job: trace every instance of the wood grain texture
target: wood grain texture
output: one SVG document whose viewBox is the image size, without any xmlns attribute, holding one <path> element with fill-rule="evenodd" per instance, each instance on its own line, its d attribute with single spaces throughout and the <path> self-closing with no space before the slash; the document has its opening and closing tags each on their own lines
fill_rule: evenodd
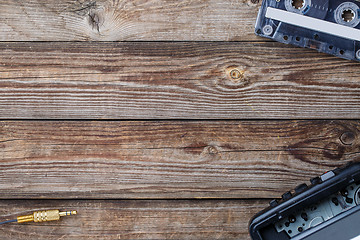
<svg viewBox="0 0 360 240">
<path fill-rule="evenodd" d="M 87 41 L 91 40 L 100 41 L 166 41 L 170 40 L 185 41 L 204 41 L 255 40 L 254 28 L 257 12 L 260 5 L 257 0 L 154 0 L 150 1 L 136 0 L 71 0 L 67 1 L 45 0 L 17 1 L 13 0 L 3 0 L 0 4 L 0 41 Z"/>
<path fill-rule="evenodd" d="M 0 43 L 0 118 L 5 119 L 236 119 L 327 119 L 360 119 L 360 64 L 304 49 L 286 46 L 282 44 L 266 42 L 258 43 L 190 43 L 180 42 L 168 43 L 164 42 L 148 43 Z"/>
<path fill-rule="evenodd" d="M 113 200 L 99 201 L 72 200 L 68 201 L 0 201 L 0 216 L 4 216 L 0 220 L 13 218 L 18 214 L 22 215 L 44 209 L 76 209 L 79 215 L 67 217 L 56 222 L 20 224 L 15 223 L 4 225 L 0 228 L 0 235 L 2 240 L 25 239 L 140 239 L 251 239 L 248 235 L 248 222 L 253 215 L 267 205 L 267 201 L 255 201 L 228 200 L 216 201 L 212 200 L 192 201 L 185 200 L 169 201 L 125 201 Z"/>
<path fill-rule="evenodd" d="M 2 199 L 15 198 L 113 198 L 136 199 L 187 198 L 267 198 L 278 197 L 284 192 L 305 181 L 328 170 L 360 157 L 360 121 L 354 121 L 185 121 L 139 121 L 112 122 L 70 121 L 1 121 L 0 126 L 0 190 Z"/>
</svg>

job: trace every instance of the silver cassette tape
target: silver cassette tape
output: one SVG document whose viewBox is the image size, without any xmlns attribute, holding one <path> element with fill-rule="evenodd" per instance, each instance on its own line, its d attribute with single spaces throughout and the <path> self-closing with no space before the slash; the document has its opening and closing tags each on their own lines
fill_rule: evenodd
<svg viewBox="0 0 360 240">
<path fill-rule="evenodd" d="M 255 27 L 255 33 L 260 36 L 272 39 L 276 41 L 302 47 L 315 49 L 319 51 L 347 59 L 360 61 L 360 2 L 356 1 L 328 0 L 264 0 L 259 11 Z"/>
</svg>

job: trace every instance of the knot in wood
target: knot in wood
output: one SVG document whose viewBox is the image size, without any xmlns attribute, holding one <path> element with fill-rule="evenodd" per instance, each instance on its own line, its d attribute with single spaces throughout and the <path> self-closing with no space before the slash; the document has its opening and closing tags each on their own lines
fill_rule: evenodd
<svg viewBox="0 0 360 240">
<path fill-rule="evenodd" d="M 214 155 L 218 153 L 218 149 L 217 151 L 216 147 L 212 146 L 208 146 L 208 150 L 207 148 L 209 154 L 212 155 Z"/>
<path fill-rule="evenodd" d="M 353 132 L 344 132 L 340 137 L 340 141 L 345 145 L 351 145 L 354 141 L 356 136 L 355 135 Z"/>
<path fill-rule="evenodd" d="M 230 71 L 230 77 L 234 80 L 239 80 L 243 78 L 244 78 L 243 72 L 241 72 L 237 69 L 234 69 Z"/>
<path fill-rule="evenodd" d="M 89 13 L 88 14 L 88 22 L 92 29 L 93 29 L 100 33 L 100 27 L 103 25 L 104 21 L 103 12 L 98 9 L 90 9 Z"/>
</svg>

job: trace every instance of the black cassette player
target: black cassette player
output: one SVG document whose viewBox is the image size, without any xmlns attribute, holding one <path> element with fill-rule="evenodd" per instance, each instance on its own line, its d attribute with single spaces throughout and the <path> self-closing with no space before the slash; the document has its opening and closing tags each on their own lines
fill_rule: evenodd
<svg viewBox="0 0 360 240">
<path fill-rule="evenodd" d="M 338 240 L 360 240 L 360 162 L 354 162 L 343 167 L 332 170 L 310 180 L 310 186 L 304 183 L 299 185 L 293 190 L 283 194 L 281 200 L 274 200 L 270 202 L 270 206 L 257 214 L 251 219 L 249 227 L 250 235 L 253 240 Z"/>
</svg>

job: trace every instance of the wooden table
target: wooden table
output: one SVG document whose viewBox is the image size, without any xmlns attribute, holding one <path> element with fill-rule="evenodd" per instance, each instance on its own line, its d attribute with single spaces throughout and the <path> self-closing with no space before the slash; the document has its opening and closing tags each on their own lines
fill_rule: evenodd
<svg viewBox="0 0 360 240">
<path fill-rule="evenodd" d="M 249 239 L 247 225 L 252 215 L 266 206 L 269 200 L 321 173 L 360 157 L 360 64 L 310 50 L 293 47 L 257 37 L 253 34 L 256 16 L 260 3 L 255 0 L 92 0 L 32 0 L 26 1 L 2 0 L 0 6 L 0 221 L 44 209 L 78 210 L 79 214 L 59 221 L 40 224 L 7 224 L 0 227 L 0 239 Z"/>
</svg>

